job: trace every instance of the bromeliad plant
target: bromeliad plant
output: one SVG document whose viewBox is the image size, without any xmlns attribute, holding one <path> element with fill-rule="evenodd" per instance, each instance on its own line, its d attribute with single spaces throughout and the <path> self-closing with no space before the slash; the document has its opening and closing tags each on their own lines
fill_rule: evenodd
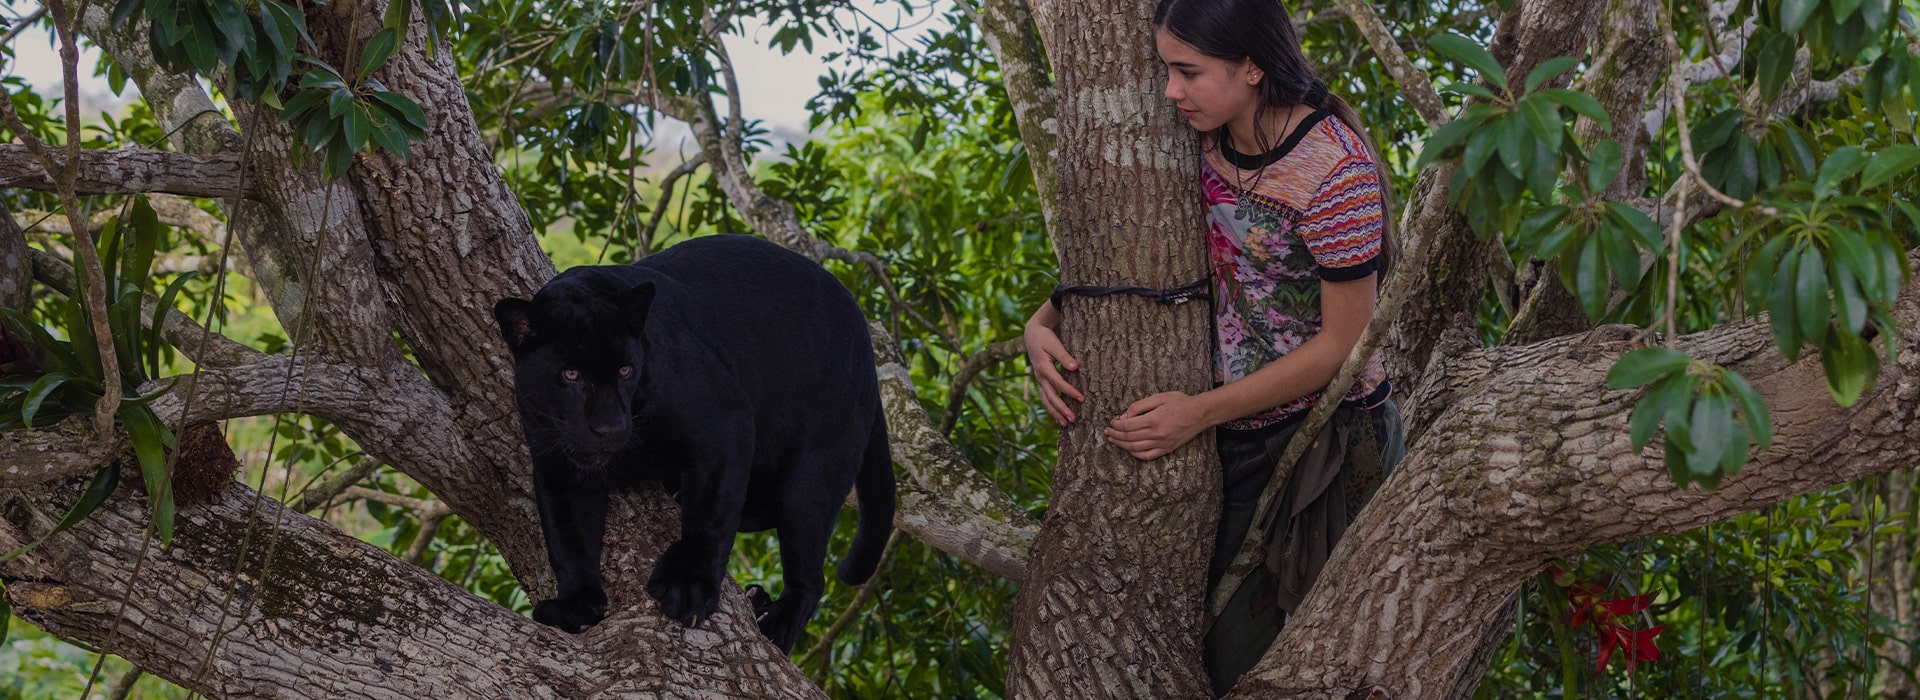
<svg viewBox="0 0 1920 700">
<path fill-rule="evenodd" d="M 161 292 L 152 324 L 142 324 L 142 306 L 154 283 L 148 271 L 166 230 L 144 197 L 135 197 L 124 214 L 108 222 L 97 242 L 109 292 L 108 323 L 119 362 L 122 396 L 117 415 L 128 436 L 150 500 L 154 534 L 164 546 L 173 536 L 174 502 L 166 477 L 166 454 L 174 445 L 174 434 L 156 417 L 149 404 L 170 389 L 170 384 L 139 394 L 161 370 L 164 344 L 159 334 L 164 314 L 193 273 L 180 274 Z M 76 297 L 55 302 L 47 323 L 68 339 L 60 341 L 49 328 L 20 310 L 0 307 L 0 431 L 49 426 L 71 415 L 90 415 L 103 393 L 102 366 L 85 303 Z M 0 555 L 0 562 L 16 558 L 88 516 L 111 493 L 120 475 L 120 460 L 113 459 L 100 469 L 86 492 L 53 531 L 23 548 Z M 75 266 L 79 289 L 85 285 L 85 267 Z"/>
<path fill-rule="evenodd" d="M 1434 52 L 1478 73 L 1481 83 L 1457 82 L 1443 90 L 1470 99 L 1457 118 L 1434 132 L 1416 164 L 1455 163 L 1450 196 L 1476 234 L 1501 238 L 1517 255 L 1554 264 L 1561 282 L 1592 320 L 1650 325 L 1684 307 L 1695 322 L 1716 323 L 1766 312 L 1776 346 L 1792 362 L 1809 348 L 1819 354 L 1832 397 L 1841 405 L 1855 404 L 1878 376 L 1882 348 L 1893 353 L 1893 304 L 1909 276 L 1905 253 L 1920 216 L 1912 202 L 1920 153 L 1910 100 L 1920 89 L 1907 38 L 1919 24 L 1892 0 L 1748 0 L 1734 8 L 1728 27 L 1753 26 L 1745 54 L 1723 78 L 1748 84 L 1735 105 L 1718 107 L 1680 136 L 1699 157 L 1697 169 L 1679 149 L 1654 141 L 1645 157 L 1676 184 L 1686 177 L 1698 192 L 1710 187 L 1726 211 L 1708 225 L 1728 229 L 1705 236 L 1680 222 L 1668 237 L 1643 208 L 1601 198 L 1613 186 L 1624 160 L 1621 146 L 1610 139 L 1583 146 L 1571 124 L 1582 116 L 1609 132 L 1609 116 L 1595 99 L 1576 90 L 1544 87 L 1578 62 L 1572 56 L 1546 61 L 1519 86 L 1508 84 L 1499 63 L 1472 39 L 1445 33 L 1429 41 Z M 1606 380 L 1615 389 L 1647 388 L 1630 418 L 1633 446 L 1641 450 L 1664 425 L 1667 465 L 1676 485 L 1712 488 L 1744 465 L 1752 444 L 1768 449 L 1772 433 L 1764 402 L 1739 374 L 1669 349 L 1645 349 L 1622 356 Z M 1859 94 L 1841 97 L 1876 118 L 1832 150 L 1776 102 L 1812 80 L 1834 80 L 1851 67 L 1862 79 Z M 1683 287 L 1667 276 L 1706 272 Z M 1814 58 L 1800 63 L 1803 47 Z"/>
</svg>

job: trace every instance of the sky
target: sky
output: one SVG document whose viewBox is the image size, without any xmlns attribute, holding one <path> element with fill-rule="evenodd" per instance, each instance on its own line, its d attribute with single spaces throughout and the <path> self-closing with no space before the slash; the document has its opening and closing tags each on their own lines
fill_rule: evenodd
<svg viewBox="0 0 1920 700">
<path fill-rule="evenodd" d="M 795 54 L 783 55 L 763 44 L 773 31 L 749 19 L 744 37 L 730 36 L 726 39 L 741 85 L 743 114 L 750 119 L 761 119 L 777 138 L 791 141 L 804 139 L 808 114 L 804 104 L 818 91 L 818 79 L 827 69 L 820 59 L 797 48 Z M 62 83 L 58 53 L 43 25 L 22 33 L 12 41 L 16 60 L 0 69 L 0 75 L 17 75 L 26 79 L 44 94 L 56 94 Z M 121 99 L 114 96 L 103 78 L 90 77 L 100 52 L 84 48 L 79 68 L 82 114 L 93 114 L 117 105 Z M 911 25 L 933 15 L 936 19 L 916 25 L 908 34 L 936 27 L 937 17 L 952 0 L 934 0 L 935 11 L 920 9 L 916 15 L 903 19 L 898 6 L 881 7 L 877 0 L 856 0 L 855 5 L 880 20 Z M 39 1 L 0 0 L 0 15 L 12 19 L 39 9 Z M 683 128 L 662 128 L 656 135 L 657 147 L 670 148 L 686 133 Z M 823 54 L 841 48 L 837 43 L 815 38 L 816 54 Z M 129 84 L 128 96 L 138 92 Z"/>
</svg>

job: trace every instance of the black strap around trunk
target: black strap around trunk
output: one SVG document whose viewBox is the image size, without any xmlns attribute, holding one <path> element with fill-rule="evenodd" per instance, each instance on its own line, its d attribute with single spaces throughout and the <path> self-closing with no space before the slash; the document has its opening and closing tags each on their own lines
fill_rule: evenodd
<svg viewBox="0 0 1920 700">
<path fill-rule="evenodd" d="M 1204 277 L 1192 283 L 1178 288 L 1159 290 L 1136 286 L 1062 285 L 1056 286 L 1049 300 L 1058 309 L 1064 310 L 1063 301 L 1066 296 L 1102 297 L 1117 294 L 1129 294 L 1146 298 L 1163 305 L 1176 305 L 1195 300 L 1210 299 L 1209 278 Z"/>
</svg>

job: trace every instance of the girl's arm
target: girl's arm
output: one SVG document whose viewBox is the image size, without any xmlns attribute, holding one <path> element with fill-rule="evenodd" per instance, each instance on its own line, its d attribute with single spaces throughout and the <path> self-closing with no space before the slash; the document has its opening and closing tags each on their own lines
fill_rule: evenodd
<svg viewBox="0 0 1920 700">
<path fill-rule="evenodd" d="M 1140 459 L 1152 459 L 1169 453 L 1204 430 L 1235 419 L 1290 402 L 1326 387 L 1356 344 L 1372 317 L 1377 292 L 1374 274 L 1356 280 L 1340 282 L 1321 281 L 1321 307 L 1323 323 L 1320 332 L 1292 351 L 1245 377 L 1197 395 L 1166 391 L 1135 402 L 1104 430 L 1108 440 Z"/>
</svg>

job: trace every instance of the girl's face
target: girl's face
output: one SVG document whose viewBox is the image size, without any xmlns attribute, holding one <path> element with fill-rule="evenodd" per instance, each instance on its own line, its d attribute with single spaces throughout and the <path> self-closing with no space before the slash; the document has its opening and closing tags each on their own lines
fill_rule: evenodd
<svg viewBox="0 0 1920 700">
<path fill-rule="evenodd" d="M 1204 132 L 1214 130 L 1231 123 L 1243 129 L 1251 125 L 1258 100 L 1259 69 L 1248 59 L 1233 61 L 1210 57 L 1162 29 L 1155 31 L 1157 53 L 1169 70 L 1165 97 L 1174 102 L 1194 129 Z"/>
</svg>

